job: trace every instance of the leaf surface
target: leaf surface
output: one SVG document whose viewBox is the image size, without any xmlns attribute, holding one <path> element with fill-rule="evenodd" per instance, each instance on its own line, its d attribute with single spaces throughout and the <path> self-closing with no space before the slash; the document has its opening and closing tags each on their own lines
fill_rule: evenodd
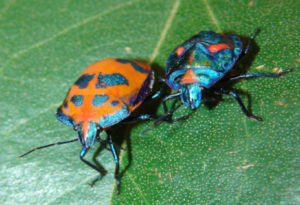
<svg viewBox="0 0 300 205">
<path fill-rule="evenodd" d="M 220 1 L 216 0 L 188 1 L 172 0 L 160 1 L 156 0 L 144 1 L 25 1 L 3 0 L 0 4 L 0 76 L 1 80 L 0 93 L 0 148 L 0 199 L 5 204 L 208 204 L 214 203 L 229 204 L 251 203 L 266 204 L 299 204 L 300 185 L 299 144 L 299 57 L 299 17 L 300 3 L 291 0 L 283 1 Z M 78 134 L 55 119 L 56 109 L 62 102 L 68 89 L 85 67 L 98 60 L 108 57 L 119 57 L 146 61 L 151 64 L 156 73 L 156 77 L 162 77 L 166 60 L 171 51 L 182 42 L 201 30 L 212 30 L 220 32 L 230 32 L 248 38 L 257 26 L 263 30 L 255 39 L 257 51 L 248 66 L 248 72 L 277 72 L 281 69 L 294 68 L 294 72 L 278 79 L 252 79 L 234 84 L 233 89 L 240 91 L 242 99 L 254 113 L 264 118 L 262 123 L 251 120 L 244 116 L 234 99 L 224 96 L 222 101 L 213 106 L 203 104 L 196 112 L 182 108 L 176 113 L 176 117 L 190 114 L 189 120 L 171 124 L 164 123 L 142 136 L 137 135 L 148 126 L 149 122 L 140 123 L 127 129 L 124 136 L 121 129 L 115 133 L 126 139 L 122 145 L 127 150 L 121 150 L 120 156 L 123 173 L 121 191 L 121 195 L 116 195 L 113 174 L 115 165 L 110 152 L 104 149 L 95 155 L 98 143 L 89 152 L 87 159 L 95 157 L 108 173 L 92 188 L 87 184 L 97 177 L 96 172 L 79 161 L 80 143 L 67 144 L 37 151 L 21 159 L 16 157 L 37 146 L 75 138 Z M 149 105 L 144 110 L 159 114 L 163 113 L 162 105 L 157 107 Z M 242 64 L 234 69 L 244 68 Z"/>
</svg>

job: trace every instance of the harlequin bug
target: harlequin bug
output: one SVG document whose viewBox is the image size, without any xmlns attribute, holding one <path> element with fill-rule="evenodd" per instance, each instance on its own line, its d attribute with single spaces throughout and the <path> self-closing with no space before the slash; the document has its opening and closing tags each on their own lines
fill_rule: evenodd
<svg viewBox="0 0 300 205">
<path fill-rule="evenodd" d="M 58 108 L 56 116 L 62 123 L 73 128 L 78 134 L 78 138 L 69 141 L 59 142 L 35 148 L 20 156 L 20 158 L 36 150 L 55 145 L 64 144 L 79 140 L 82 145 L 82 149 L 80 153 L 80 159 L 86 164 L 100 173 L 100 176 L 93 181 L 92 185 L 102 177 L 102 171 L 96 166 L 90 162 L 84 159 L 84 157 L 91 146 L 97 141 L 101 141 L 99 134 L 103 131 L 107 132 L 109 146 L 114 158 L 116 165 L 114 178 L 115 177 L 117 184 L 117 192 L 120 193 L 119 163 L 119 159 L 112 138 L 109 128 L 114 125 L 121 122 L 129 122 L 150 119 L 155 117 L 146 114 L 135 117 L 128 118 L 133 110 L 140 106 L 147 94 L 151 91 L 154 80 L 154 74 L 148 65 L 135 61 L 113 58 L 109 58 L 97 62 L 91 65 L 84 70 L 76 81 L 71 87 L 62 105 Z"/>
<path fill-rule="evenodd" d="M 170 111 L 168 109 L 166 103 L 168 100 L 180 97 L 183 105 L 190 109 L 195 110 L 200 106 L 201 102 L 205 96 L 202 96 L 203 91 L 212 92 L 221 95 L 230 95 L 234 97 L 240 106 L 242 111 L 247 117 L 260 121 L 264 120 L 263 119 L 250 113 L 245 107 L 237 93 L 231 90 L 227 90 L 223 88 L 217 88 L 215 85 L 221 81 L 224 83 L 255 77 L 279 77 L 292 71 L 292 69 L 286 70 L 277 74 L 273 73 L 250 73 L 226 79 L 222 79 L 225 75 L 235 64 L 239 60 L 249 53 L 251 47 L 254 39 L 259 30 L 260 29 L 256 29 L 250 39 L 247 45 L 243 52 L 242 46 L 242 42 L 238 36 L 234 35 L 229 35 L 219 34 L 212 31 L 202 31 L 189 39 L 174 49 L 168 58 L 165 71 L 165 77 L 161 80 L 163 83 L 161 90 L 157 92 L 155 96 L 157 97 L 161 96 L 165 89 L 165 84 L 177 92 L 167 96 L 163 99 L 163 106 L 166 114 L 162 117 L 154 122 L 155 127 L 157 125 L 167 117 L 171 117 L 173 113 L 178 107 Z M 152 127 L 150 126 L 141 133 L 144 133 Z"/>
</svg>

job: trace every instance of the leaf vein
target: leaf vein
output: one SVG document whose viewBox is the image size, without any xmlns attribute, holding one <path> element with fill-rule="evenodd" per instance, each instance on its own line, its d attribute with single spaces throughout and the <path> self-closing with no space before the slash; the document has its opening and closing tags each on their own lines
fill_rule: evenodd
<svg viewBox="0 0 300 205">
<path fill-rule="evenodd" d="M 82 20 L 70 26 L 55 34 L 49 38 L 43 40 L 25 49 L 19 51 L 15 53 L 10 57 L 8 59 L 0 68 L 0 72 L 3 72 L 5 67 L 13 60 L 18 58 L 23 55 L 23 54 L 28 52 L 33 49 L 38 48 L 44 45 L 61 36 L 67 33 L 72 30 L 84 25 L 103 16 L 120 9 L 126 6 L 133 4 L 135 2 L 128 2 L 123 4 L 122 4 L 119 6 L 113 8 L 104 12 L 90 17 Z"/>
<path fill-rule="evenodd" d="M 174 4 L 173 3 L 173 7 L 166 22 L 162 32 L 158 41 L 150 58 L 149 63 L 151 65 L 159 53 L 159 50 L 161 46 L 162 45 L 164 40 L 171 25 L 175 15 L 180 5 L 180 0 L 176 0 Z"/>
<path fill-rule="evenodd" d="M 209 15 L 211 19 L 213 24 L 216 26 L 217 30 L 217 32 L 221 32 L 221 29 L 218 21 L 214 14 L 214 13 L 210 6 L 208 2 L 208 0 L 203 0 L 203 2 L 205 5 Z"/>
</svg>

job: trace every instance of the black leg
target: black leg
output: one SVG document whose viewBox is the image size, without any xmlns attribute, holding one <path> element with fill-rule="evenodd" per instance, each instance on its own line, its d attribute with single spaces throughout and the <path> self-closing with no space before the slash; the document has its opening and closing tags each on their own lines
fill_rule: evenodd
<svg viewBox="0 0 300 205">
<path fill-rule="evenodd" d="M 277 78 L 282 76 L 288 73 L 293 71 L 292 69 L 288 69 L 286 70 L 285 70 L 279 73 L 249 73 L 234 77 L 227 79 L 224 81 L 222 82 L 226 82 L 225 83 L 239 80 L 251 78 L 256 77 L 266 77 Z"/>
<path fill-rule="evenodd" d="M 162 116 L 155 120 L 154 123 L 153 123 L 140 133 L 139 136 L 141 136 L 150 130 L 152 127 L 157 126 L 163 122 L 173 123 L 178 121 L 185 120 L 189 118 L 189 116 L 185 116 L 174 119 L 172 119 L 172 117 L 173 113 L 182 105 L 181 103 L 169 111 L 167 110 L 165 110 L 165 115 Z M 163 103 L 165 103 L 164 101 Z"/>
<path fill-rule="evenodd" d="M 159 118 L 165 120 L 156 120 L 157 125 L 154 126 L 156 126 L 162 122 L 163 121 L 170 122 L 168 123 L 173 123 L 178 121 L 187 119 L 188 117 L 189 116 L 178 117 L 180 118 L 172 119 L 173 112 L 174 113 L 182 104 L 182 103 L 177 106 L 174 108 L 170 110 L 168 110 L 166 103 L 169 100 L 180 97 L 180 92 L 166 96 L 163 100 L 163 106 L 165 115 Z"/>
<path fill-rule="evenodd" d="M 182 105 L 181 103 L 175 107 L 173 109 L 169 110 L 166 104 L 166 101 L 176 98 L 180 96 L 180 92 L 177 93 L 169 95 L 164 98 L 162 104 L 163 102 L 164 115 L 158 118 L 149 126 L 138 135 L 141 136 L 150 130 L 152 127 L 157 126 L 163 122 L 173 123 L 178 121 L 185 120 L 189 118 L 189 116 L 184 116 L 174 119 L 172 119 L 172 116 L 175 111 Z"/>
<path fill-rule="evenodd" d="M 165 115 L 160 117 L 161 118 L 159 118 L 153 123 L 155 127 L 156 126 L 158 125 L 162 122 L 165 122 L 172 123 L 182 120 L 188 119 L 189 116 L 184 116 L 174 119 L 172 119 L 172 116 L 175 111 L 180 107 L 181 107 L 182 103 L 178 104 L 177 106 L 170 110 L 168 110 L 166 105 L 165 104 L 165 100 L 164 102 L 163 101 L 164 105 L 165 105 L 166 109 L 164 109 Z"/>
<path fill-rule="evenodd" d="M 166 101 L 177 97 L 181 94 L 180 93 L 176 93 L 165 97 L 163 100 L 163 107 L 165 114 L 162 119 L 162 117 L 154 116 L 156 115 L 144 114 L 139 116 L 135 116 L 129 117 L 120 122 L 123 123 L 129 123 L 141 121 L 146 120 L 151 120 L 160 119 L 160 121 L 165 121 L 171 123 L 172 123 L 175 121 L 166 117 L 170 117 L 181 105 L 179 105 L 176 109 L 172 109 L 172 111 L 169 111 L 166 104 Z M 176 121 L 178 121 L 177 119 Z M 165 120 L 162 120 L 163 119 Z"/>
<path fill-rule="evenodd" d="M 97 167 L 88 161 L 84 159 L 84 157 L 86 154 L 88 150 L 87 148 L 83 147 L 80 153 L 80 157 L 81 161 L 82 161 L 89 166 L 98 172 L 100 175 L 90 183 L 90 186 L 93 186 L 97 181 L 101 179 L 104 174 L 103 172 L 102 174 L 102 170 L 101 170 Z"/>
<path fill-rule="evenodd" d="M 74 139 L 68 141 L 58 142 L 42 146 L 38 147 L 35 148 L 19 156 L 19 158 L 21 158 L 33 152 L 33 151 L 41 149 L 50 147 L 51 146 L 60 145 L 70 143 L 77 141 L 78 141 L 78 138 Z"/>
<path fill-rule="evenodd" d="M 156 92 L 152 95 L 147 97 L 144 101 L 144 102 L 148 102 L 152 100 L 157 99 L 164 95 L 166 91 L 167 87 L 167 86 L 164 81 L 164 79 L 160 79 L 160 83 L 161 81 L 160 86 L 161 84 L 160 90 Z"/>
<path fill-rule="evenodd" d="M 187 119 L 188 117 L 189 116 L 184 116 L 176 119 L 172 119 L 172 114 L 182 105 L 180 104 L 174 108 L 169 111 L 167 105 L 166 106 L 166 101 L 176 98 L 180 96 L 180 93 L 176 93 L 167 96 L 164 98 L 162 104 L 163 102 L 164 115 L 160 117 L 154 115 L 146 114 L 138 116 L 133 117 L 129 117 L 120 122 L 123 123 L 128 123 L 141 121 L 146 120 L 156 120 L 154 123 L 147 128 L 141 133 L 139 134 L 140 136 L 147 132 L 149 130 L 154 126 L 156 126 L 160 124 L 160 123 L 164 121 L 164 122 L 173 123 L 178 121 Z M 164 84 L 162 84 L 162 88 L 157 92 L 153 95 L 146 99 L 145 101 L 147 101 L 159 98 L 165 91 L 166 85 Z"/>
<path fill-rule="evenodd" d="M 180 96 L 180 92 L 166 96 L 163 100 L 163 106 L 165 114 L 169 113 L 166 103 L 166 101 L 176 98 Z"/>
<path fill-rule="evenodd" d="M 115 170 L 115 174 L 114 175 L 117 185 L 117 194 L 120 194 L 120 185 L 119 168 L 119 158 L 117 153 L 113 142 L 112 139 L 111 133 L 108 131 L 106 131 L 108 136 L 108 140 L 110 147 L 112 153 L 116 164 Z"/>
<path fill-rule="evenodd" d="M 221 94 L 230 95 L 234 97 L 238 103 L 244 114 L 248 117 L 254 119 L 258 121 L 262 121 L 264 120 L 260 117 L 254 115 L 249 112 L 244 105 L 237 93 L 234 92 L 229 90 L 219 89 L 220 90 L 215 90 L 213 91 L 217 94 Z"/>
<path fill-rule="evenodd" d="M 153 120 L 158 118 L 159 117 L 152 115 L 148 114 L 144 114 L 142 115 L 129 117 L 125 119 L 122 121 L 120 122 L 123 123 L 129 123 L 141 121 L 146 120 Z"/>
</svg>

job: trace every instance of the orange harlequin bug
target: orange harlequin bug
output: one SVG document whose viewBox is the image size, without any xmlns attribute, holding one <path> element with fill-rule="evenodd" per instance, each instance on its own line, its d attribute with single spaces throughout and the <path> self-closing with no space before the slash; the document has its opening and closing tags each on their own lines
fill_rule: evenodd
<svg viewBox="0 0 300 205">
<path fill-rule="evenodd" d="M 80 153 L 80 159 L 86 164 L 100 173 L 100 176 L 93 181 L 92 185 L 103 176 L 101 170 L 90 162 L 84 159 L 84 157 L 91 146 L 97 141 L 101 141 L 99 135 L 102 131 L 106 131 L 108 138 L 108 142 L 116 164 L 115 173 L 115 177 L 117 184 L 117 193 L 120 189 L 119 168 L 119 160 L 112 138 L 109 128 L 114 125 L 121 122 L 129 122 L 148 119 L 153 119 L 154 117 L 150 115 L 141 115 L 136 117 L 128 118 L 133 111 L 145 100 L 147 94 L 151 91 L 154 80 L 154 74 L 148 65 L 136 61 L 114 58 L 109 58 L 97 62 L 91 65 L 84 70 L 76 81 L 71 87 L 62 105 L 58 108 L 56 116 L 62 123 L 73 128 L 78 134 L 78 138 L 69 141 L 59 142 L 35 148 L 20 156 L 20 158 L 36 150 L 59 144 L 63 144 L 73 142 L 79 140 L 82 145 L 82 149 Z"/>
</svg>

